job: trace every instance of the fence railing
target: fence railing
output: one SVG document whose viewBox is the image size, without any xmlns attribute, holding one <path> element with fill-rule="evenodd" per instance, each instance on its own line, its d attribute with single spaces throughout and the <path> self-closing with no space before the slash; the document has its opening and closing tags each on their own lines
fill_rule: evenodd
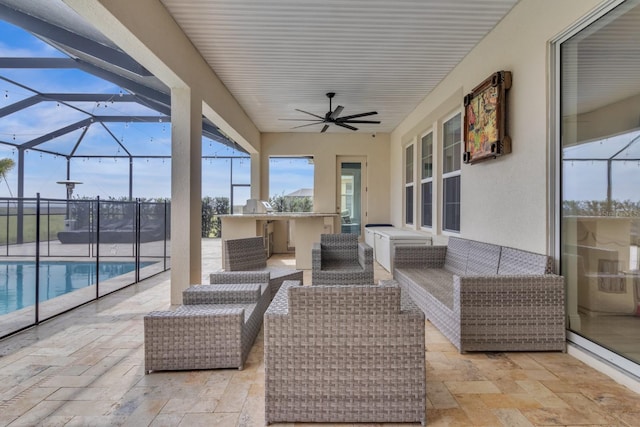
<svg viewBox="0 0 640 427">
<path fill-rule="evenodd" d="M 0 338 L 11 334 L 166 270 L 170 268 L 170 203 L 164 202 L 93 200 L 67 200 L 38 198 L 0 198 Z"/>
</svg>

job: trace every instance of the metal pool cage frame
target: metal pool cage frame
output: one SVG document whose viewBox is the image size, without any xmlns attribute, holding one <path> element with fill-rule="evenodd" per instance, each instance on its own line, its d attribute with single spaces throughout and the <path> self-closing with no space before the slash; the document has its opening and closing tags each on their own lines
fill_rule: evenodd
<svg viewBox="0 0 640 427">
<path fill-rule="evenodd" d="M 23 141 L 16 141 L 16 135 L 9 133 L 0 134 L 0 145 L 7 146 L 16 151 L 18 242 L 22 241 L 23 204 L 25 172 L 25 152 L 30 151 L 66 158 L 66 181 L 72 182 L 71 159 L 127 159 L 129 166 L 129 200 L 133 200 L 134 159 L 172 159 L 170 154 L 136 154 L 131 143 L 119 138 L 111 128 L 113 124 L 144 123 L 171 124 L 171 106 L 170 89 L 141 65 L 93 28 L 75 28 L 71 31 L 53 14 L 46 20 L 30 15 L 13 6 L 0 5 L 0 19 L 21 28 L 56 49 L 61 55 L 53 57 L 0 57 L 0 81 L 29 95 L 11 103 L 8 90 L 3 94 L 7 105 L 0 108 L 0 120 L 14 114 L 24 113 L 29 109 L 51 105 L 69 112 L 77 119 L 55 129 L 33 134 Z M 40 91 L 16 77 L 9 78 L 3 70 L 79 70 L 117 86 L 120 90 L 115 93 L 65 93 Z M 202 136 L 230 148 L 237 153 L 230 155 L 203 155 L 202 159 L 230 159 L 231 198 L 233 198 L 233 188 L 246 185 L 233 183 L 233 159 L 250 160 L 247 152 L 203 115 Z M 87 140 L 91 129 L 99 128 L 111 138 L 118 149 L 116 154 L 82 154 L 79 150 Z M 103 107 L 126 104 L 137 106 L 146 114 L 109 114 Z M 64 151 L 49 142 L 72 136 L 76 139 Z"/>
</svg>

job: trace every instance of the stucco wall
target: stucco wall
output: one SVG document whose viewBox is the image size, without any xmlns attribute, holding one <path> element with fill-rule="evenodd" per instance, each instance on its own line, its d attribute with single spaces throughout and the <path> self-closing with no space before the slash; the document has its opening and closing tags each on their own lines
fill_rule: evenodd
<svg viewBox="0 0 640 427">
<path fill-rule="evenodd" d="M 594 0 L 522 0 L 514 8 L 419 105 L 391 134 L 390 148 L 391 168 L 390 217 L 395 226 L 402 226 L 403 146 L 409 141 L 414 140 L 444 114 L 450 114 L 451 107 L 463 112 L 463 96 L 496 70 L 508 70 L 512 72 L 513 84 L 509 94 L 509 134 L 512 139 L 512 153 L 500 158 L 472 165 L 461 165 L 461 236 L 467 238 L 539 252 L 547 252 L 549 218 L 548 213 L 548 158 L 549 72 L 549 42 L 600 3 Z"/>
<path fill-rule="evenodd" d="M 367 185 L 368 189 L 367 206 L 362 208 L 368 211 L 367 223 L 389 222 L 389 149 L 389 134 L 377 133 L 375 137 L 367 133 L 263 133 L 261 141 L 261 198 L 268 199 L 269 156 L 314 156 L 314 212 L 336 212 L 337 174 L 337 156 L 364 156 L 367 160 Z"/>
</svg>

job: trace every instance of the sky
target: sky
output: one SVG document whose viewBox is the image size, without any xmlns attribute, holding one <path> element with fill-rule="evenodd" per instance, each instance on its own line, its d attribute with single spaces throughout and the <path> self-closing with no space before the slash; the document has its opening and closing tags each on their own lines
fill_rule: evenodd
<svg viewBox="0 0 640 427">
<path fill-rule="evenodd" d="M 620 201 L 630 200 L 634 202 L 638 202 L 638 188 L 640 188 L 640 161 L 634 159 L 640 159 L 640 130 L 633 130 L 618 135 L 606 137 L 564 148 L 563 153 L 563 196 L 565 200 L 606 200 L 607 196 L 608 168 L 608 160 L 611 159 L 611 185 L 612 199 Z"/>
<path fill-rule="evenodd" d="M 171 155 L 171 123 L 141 123 L 132 121 L 128 123 L 107 123 L 108 131 L 98 124 L 91 125 L 75 154 L 105 156 L 101 158 L 75 158 L 70 161 L 71 179 L 81 181 L 74 191 L 74 197 L 123 197 L 129 195 L 129 159 L 115 157 L 124 154 L 116 139 L 134 155 Z M 59 69 L 52 70 L 0 69 L 0 109 L 29 97 L 35 94 L 19 85 L 24 85 L 42 93 L 95 93 L 112 95 L 111 102 L 95 103 L 72 103 L 77 107 L 94 114 L 107 115 L 158 115 L 158 113 L 138 104 L 118 101 L 119 96 L 128 92 L 113 84 L 79 70 Z M 0 119 L 0 142 L 23 143 L 85 118 L 88 116 L 65 105 L 52 102 L 43 102 Z M 222 158 L 202 158 L 202 195 L 214 197 L 229 197 L 231 190 L 230 171 L 232 167 L 234 184 L 250 184 L 250 159 L 229 159 L 224 156 L 244 156 L 244 154 L 203 136 L 202 157 L 210 156 Z M 27 150 L 25 156 L 25 179 L 24 196 L 63 199 L 67 196 L 65 186 L 56 182 L 66 179 L 67 161 L 65 157 Z M 170 198 L 171 159 L 133 159 L 133 198 Z M 313 188 L 313 165 L 305 159 L 271 159 L 270 164 L 270 195 L 288 194 L 301 188 Z M 65 57 L 65 55 L 23 30 L 0 20 L 0 57 Z M 17 151 L 9 145 L 0 144 L 0 158 L 13 158 L 16 166 L 0 184 L 0 197 L 13 197 L 17 196 Z M 84 130 L 78 130 L 39 145 L 43 149 L 69 154 Z M 234 187 L 234 205 L 249 197 L 250 191 L 245 187 Z"/>
</svg>

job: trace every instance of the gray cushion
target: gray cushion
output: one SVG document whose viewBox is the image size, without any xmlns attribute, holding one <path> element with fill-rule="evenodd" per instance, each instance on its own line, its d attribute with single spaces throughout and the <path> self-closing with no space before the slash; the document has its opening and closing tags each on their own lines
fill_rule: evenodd
<svg viewBox="0 0 640 427">
<path fill-rule="evenodd" d="M 471 275 L 475 276 L 480 275 L 493 275 L 497 274 L 500 258 L 501 249 L 500 246 L 476 241 L 469 241 L 469 250 L 466 268 L 466 275 Z"/>
<path fill-rule="evenodd" d="M 507 247 L 503 247 L 501 253 L 500 262 L 498 272 L 499 275 L 523 275 L 532 274 L 536 275 L 545 274 L 553 273 L 551 258 L 547 256 L 517 249 Z"/>
<path fill-rule="evenodd" d="M 455 274 L 461 275 L 465 275 L 469 248 L 469 240 L 455 237 L 449 237 L 444 267 L 448 271 Z"/>
</svg>

